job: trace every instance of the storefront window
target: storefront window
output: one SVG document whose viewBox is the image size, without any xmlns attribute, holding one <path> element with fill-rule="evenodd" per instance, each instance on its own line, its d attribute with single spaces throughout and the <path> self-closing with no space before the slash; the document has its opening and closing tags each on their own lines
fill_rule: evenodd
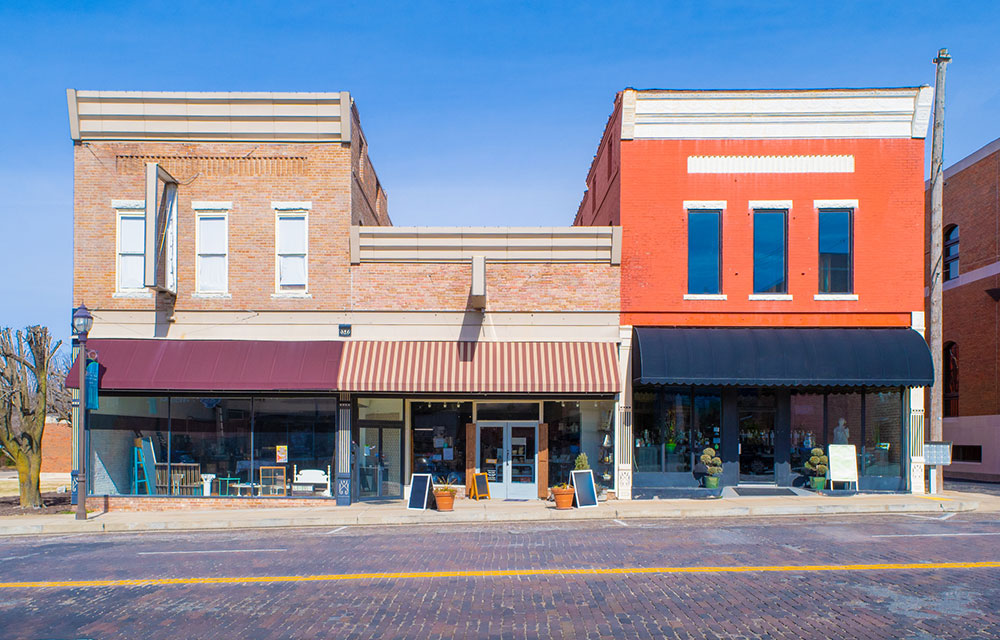
<svg viewBox="0 0 1000 640">
<path fill-rule="evenodd" d="M 693 433 L 692 440 L 694 444 L 693 456 L 696 463 L 700 458 L 701 452 L 707 447 L 713 448 L 719 454 L 721 450 L 721 395 L 717 392 L 700 391 L 695 393 L 693 401 L 694 405 Z"/>
<path fill-rule="evenodd" d="M 740 391 L 737 401 L 739 432 L 739 477 L 741 482 L 775 482 L 775 436 L 777 412 L 777 396 L 773 390 L 744 389 Z"/>
<path fill-rule="evenodd" d="M 99 408 L 90 412 L 89 419 L 90 449 L 90 492 L 95 495 L 166 494 L 170 488 L 167 467 L 169 451 L 169 406 L 166 398 L 139 396 L 118 397 L 102 395 L 99 400 Z"/>
<path fill-rule="evenodd" d="M 566 401 L 544 402 L 544 422 L 548 425 L 549 441 L 549 484 L 568 482 L 576 460 L 580 453 L 585 453 L 597 483 L 610 488 L 613 484 L 614 447 L 613 421 L 614 403 L 610 401 Z"/>
<path fill-rule="evenodd" d="M 412 432 L 413 473 L 431 473 L 436 482 L 443 478 L 457 484 L 465 484 L 466 450 L 466 425 L 472 422 L 472 402 L 411 402 L 410 409 Z"/>
<path fill-rule="evenodd" d="M 357 402 L 358 412 L 358 419 L 362 421 L 399 422 L 403 422 L 403 400 L 400 398 L 359 398 Z"/>
<path fill-rule="evenodd" d="M 900 390 L 869 391 L 865 398 L 865 441 L 863 474 L 870 476 L 887 476 L 900 477 L 902 473 L 902 402 Z"/>
<path fill-rule="evenodd" d="M 296 474 L 308 470 L 317 470 L 324 474 L 332 473 L 335 465 L 334 456 L 335 452 L 337 400 L 330 398 L 263 398 L 254 400 L 254 459 L 258 470 L 254 481 L 261 482 L 260 468 L 271 467 L 264 472 L 284 474 L 290 484 Z M 265 495 L 277 492 L 277 487 L 262 486 Z M 320 474 L 308 474 L 318 478 Z"/>
<path fill-rule="evenodd" d="M 854 445 L 857 453 L 859 474 L 862 473 L 862 455 L 863 451 L 862 442 L 862 393 L 852 392 L 854 393 L 832 393 L 827 395 L 827 416 L 828 422 L 827 431 L 829 440 L 828 444 L 847 444 Z"/>
<path fill-rule="evenodd" d="M 826 451 L 824 412 L 824 395 L 819 393 L 793 393 L 790 400 L 791 406 L 791 447 L 790 454 L 791 470 L 792 474 L 811 475 L 804 466 L 811 456 L 812 448 L 821 448 Z"/>
<path fill-rule="evenodd" d="M 261 461 L 251 462 L 251 400 L 243 398 L 186 398 L 176 397 L 170 399 L 171 417 L 171 495 L 218 495 L 222 496 L 253 495 L 254 475 L 252 465 L 259 469 Z"/>
</svg>

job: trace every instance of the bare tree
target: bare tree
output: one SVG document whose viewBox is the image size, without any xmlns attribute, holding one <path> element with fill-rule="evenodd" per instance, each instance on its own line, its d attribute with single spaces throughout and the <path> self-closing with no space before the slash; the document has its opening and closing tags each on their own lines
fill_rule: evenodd
<svg viewBox="0 0 1000 640">
<path fill-rule="evenodd" d="M 13 461 L 18 472 L 20 491 L 20 506 L 40 508 L 42 504 L 40 489 L 41 444 L 46 418 L 50 408 L 50 385 L 59 368 L 56 356 L 62 341 L 53 344 L 48 329 L 40 326 L 32 326 L 14 333 L 8 328 L 0 329 L 0 445 Z"/>
</svg>

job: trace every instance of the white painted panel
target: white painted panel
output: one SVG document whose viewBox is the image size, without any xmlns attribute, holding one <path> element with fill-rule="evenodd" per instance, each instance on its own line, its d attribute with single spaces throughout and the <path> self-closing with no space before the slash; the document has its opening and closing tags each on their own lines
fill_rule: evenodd
<svg viewBox="0 0 1000 640">
<path fill-rule="evenodd" d="M 801 155 L 799 156 L 689 156 L 687 160 L 688 172 L 695 173 L 853 173 L 855 168 L 854 155 L 827 156 L 815 155 Z"/>
</svg>

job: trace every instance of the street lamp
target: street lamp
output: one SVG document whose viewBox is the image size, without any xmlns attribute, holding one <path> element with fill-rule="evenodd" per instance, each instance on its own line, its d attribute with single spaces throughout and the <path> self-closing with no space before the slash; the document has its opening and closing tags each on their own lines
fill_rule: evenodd
<svg viewBox="0 0 1000 640">
<path fill-rule="evenodd" d="M 77 335 L 79 343 L 78 367 L 79 371 L 79 422 L 77 431 L 78 457 L 77 486 L 77 499 L 76 520 L 86 520 L 87 516 L 86 507 L 87 485 L 86 478 L 86 439 L 85 435 L 86 413 L 86 344 L 87 336 L 93 325 L 93 317 L 84 304 L 75 310 L 72 318 L 73 330 Z"/>
</svg>

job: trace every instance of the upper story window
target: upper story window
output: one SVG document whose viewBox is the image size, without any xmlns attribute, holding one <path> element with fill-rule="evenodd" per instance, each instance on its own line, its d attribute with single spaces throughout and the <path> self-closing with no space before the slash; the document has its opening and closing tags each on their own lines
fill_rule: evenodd
<svg viewBox="0 0 1000 640">
<path fill-rule="evenodd" d="M 277 293 L 304 294 L 308 292 L 308 205 L 297 208 L 282 208 L 276 205 L 276 289 Z"/>
<path fill-rule="evenodd" d="M 958 348 L 957 343 L 949 342 L 944 345 L 943 362 L 944 373 L 943 380 L 943 416 L 948 417 L 954 417 L 959 415 L 959 371 Z"/>
<path fill-rule="evenodd" d="M 688 210 L 688 293 L 694 295 L 721 294 L 721 210 Z"/>
<path fill-rule="evenodd" d="M 212 209 L 198 209 L 195 202 L 197 229 L 196 283 L 196 292 L 202 294 L 226 294 L 228 290 L 228 207 L 212 207 Z"/>
<path fill-rule="evenodd" d="M 951 225 L 944 231 L 943 260 L 943 281 L 948 281 L 957 278 L 959 274 L 959 225 Z"/>
<path fill-rule="evenodd" d="M 145 253 L 145 218 L 143 209 L 117 209 L 117 234 L 116 287 L 118 292 L 124 293 L 147 292 L 144 281 Z"/>
<path fill-rule="evenodd" d="M 819 242 L 819 293 L 853 293 L 853 209 L 821 209 L 818 214 Z"/>
<path fill-rule="evenodd" d="M 753 290 L 755 294 L 787 294 L 787 254 L 786 250 L 787 210 L 769 209 L 756 209 L 753 214 L 753 237 L 754 259 Z"/>
</svg>

